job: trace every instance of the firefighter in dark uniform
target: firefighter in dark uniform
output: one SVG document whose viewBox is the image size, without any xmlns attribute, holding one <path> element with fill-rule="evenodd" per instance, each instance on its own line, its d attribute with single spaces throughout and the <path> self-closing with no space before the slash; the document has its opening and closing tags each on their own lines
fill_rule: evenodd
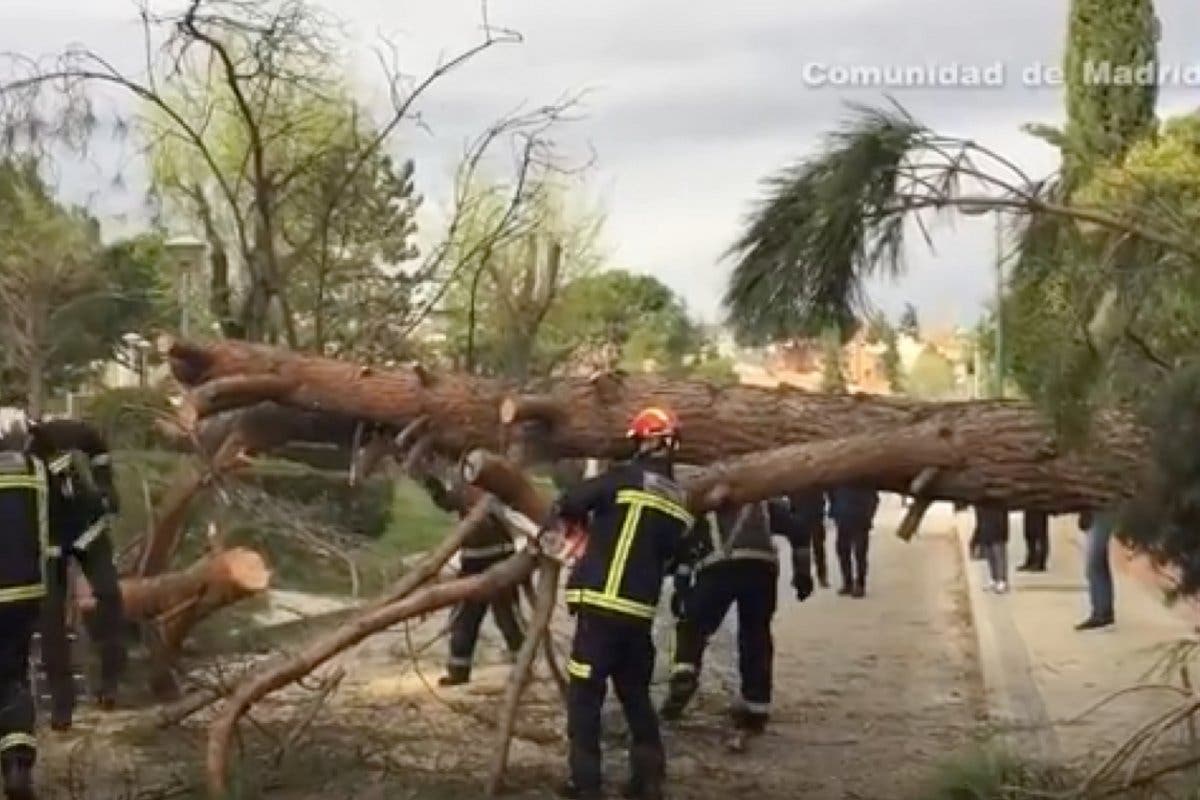
<svg viewBox="0 0 1200 800">
<path fill-rule="evenodd" d="M 514 658 L 525 638 L 521 621 L 517 587 L 512 587 L 486 601 L 465 601 L 457 605 L 451 613 L 449 655 L 447 674 L 438 680 L 441 686 L 461 685 L 469 682 L 478 635 L 484 617 L 489 608 L 511 654 Z M 516 551 L 511 538 L 500 521 L 491 515 L 468 537 L 458 554 L 461 575 L 477 575 L 504 559 Z M 436 477 L 429 476 L 423 482 L 427 491 L 436 504 L 444 510 L 464 516 L 469 512 L 460 484 L 448 486 Z"/>
<path fill-rule="evenodd" d="M 797 522 L 807 533 L 812 549 L 813 562 L 817 579 L 821 587 L 828 588 L 828 568 L 826 550 L 826 531 L 825 527 L 826 509 L 826 498 L 824 490 L 814 489 L 789 495 L 788 499 L 792 513 L 796 518 Z"/>
<path fill-rule="evenodd" d="M 53 515 L 47 581 L 48 590 L 42 618 L 42 660 L 51 693 L 51 727 L 56 730 L 70 729 L 76 700 L 66 623 L 70 592 L 69 579 L 70 560 L 77 562 L 91 587 L 97 606 L 85 619 L 90 638 L 100 653 L 100 680 L 96 695 L 98 707 L 107 710 L 115 706 L 118 683 L 127 658 L 122 638 L 123 608 L 110 531 L 110 518 L 119 511 L 119 501 L 113 480 L 110 453 L 101 435 L 91 426 L 77 420 L 53 419 L 30 426 L 31 451 L 47 461 L 50 473 L 61 485 L 64 496 L 62 512 Z"/>
<path fill-rule="evenodd" d="M 769 717 L 772 683 L 773 640 L 770 626 L 776 610 L 779 558 L 772 535 L 787 537 L 792 549 L 793 585 L 801 602 L 813 592 L 810 550 L 811 525 L 794 513 L 788 500 L 771 500 L 711 512 L 696 525 L 696 538 L 703 548 L 695 565 L 684 565 L 677 569 L 672 608 L 678 618 L 669 692 L 662 708 L 663 719 L 678 719 L 698 688 L 704 650 L 735 602 L 738 610 L 738 644 L 741 697 L 732 714 L 735 727 L 750 734 L 762 733 Z"/>
<path fill-rule="evenodd" d="M 843 584 L 838 594 L 861 598 L 865 596 L 865 581 L 867 572 L 869 536 L 878 504 L 878 494 L 873 489 L 842 485 L 829 492 L 829 515 L 835 522 L 837 530 L 836 547 Z"/>
<path fill-rule="evenodd" d="M 589 529 L 586 549 L 568 579 L 566 602 L 578 619 L 569 663 L 568 722 L 570 779 L 562 792 L 565 797 L 592 799 L 602 797 L 601 711 L 610 679 L 624 711 L 631 737 L 630 778 L 625 797 L 660 800 L 665 772 L 665 758 L 657 717 L 648 692 L 656 654 L 650 633 L 664 579 L 686 555 L 687 535 L 694 521 L 684 506 L 683 492 L 673 479 L 672 459 L 679 442 L 678 425 L 672 413 L 652 407 L 634 416 L 627 433 L 637 449 L 632 459 L 564 492 L 555 505 L 554 518 Z"/>
<path fill-rule="evenodd" d="M 0 446 L 0 524 L 4 534 L 0 541 L 0 768 L 6 797 L 10 800 L 33 800 L 32 770 L 36 757 L 36 740 L 34 736 L 35 708 L 29 680 L 29 659 L 31 643 L 45 591 L 45 555 L 48 547 L 51 507 L 50 498 L 56 489 L 48 477 L 45 463 L 24 449 L 26 441 L 23 433 L 7 432 Z"/>
</svg>

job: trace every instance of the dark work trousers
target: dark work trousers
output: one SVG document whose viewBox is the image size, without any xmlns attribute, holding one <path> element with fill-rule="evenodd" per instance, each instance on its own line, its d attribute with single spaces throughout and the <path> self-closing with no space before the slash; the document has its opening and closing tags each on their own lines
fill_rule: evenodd
<svg viewBox="0 0 1200 800">
<path fill-rule="evenodd" d="M 838 559 L 844 587 L 851 588 L 864 586 L 868 568 L 868 553 L 869 535 L 871 524 L 865 521 L 838 521 L 837 526 L 837 537 L 836 544 Z"/>
<path fill-rule="evenodd" d="M 1025 569 L 1036 571 L 1046 571 L 1049 551 L 1048 515 L 1044 512 L 1025 512 L 1023 529 L 1026 545 Z"/>
<path fill-rule="evenodd" d="M 469 676 L 473 661 L 473 656 L 482 622 L 489 606 L 495 623 L 501 632 L 510 653 L 516 654 L 524 640 L 524 632 L 520 616 L 518 587 L 511 587 L 487 601 L 475 602 L 471 601 L 459 603 L 451 612 L 448 670 L 451 676 L 465 679 Z M 463 559 L 461 575 L 478 575 L 504 558 Z"/>
<path fill-rule="evenodd" d="M 736 603 L 738 616 L 737 634 L 741 685 L 741 705 L 735 712 L 735 720 L 740 728 L 761 729 L 769 717 L 772 689 L 773 641 L 771 626 L 777 603 L 778 566 L 765 560 L 739 559 L 716 564 L 700 571 L 686 605 L 685 618 L 677 623 L 670 684 L 670 694 L 665 708 L 671 707 L 673 716 L 684 708 L 697 689 L 704 652 L 711 637 L 719 629 L 731 606 Z"/>
<path fill-rule="evenodd" d="M 123 613 L 120 590 L 111 541 L 108 535 L 100 535 L 84 550 L 71 550 L 70 557 L 79 563 L 96 599 L 96 609 L 84 618 L 89 638 L 99 651 L 100 669 L 98 693 L 103 698 L 114 698 L 126 657 L 122 635 Z M 48 559 L 47 595 L 42 617 L 42 661 L 51 694 L 51 723 L 56 726 L 70 725 L 76 699 L 66 621 L 69 596 L 69 560 L 63 557 Z"/>
<path fill-rule="evenodd" d="M 812 525 L 809 530 L 811 543 L 814 566 L 818 580 L 823 586 L 828 584 L 828 570 L 826 550 L 826 526 L 822 523 Z"/>
<path fill-rule="evenodd" d="M 630 784 L 638 791 L 654 796 L 649 787 L 661 787 L 665 771 L 665 757 L 656 713 L 651 702 L 649 689 L 655 660 L 655 652 L 649 621 L 605 615 L 581 609 L 578 614 L 574 639 L 569 663 L 568 716 L 569 762 L 572 782 L 582 796 L 599 796 L 602 782 L 601 714 L 609 679 L 623 708 L 631 736 L 630 761 Z"/>
<path fill-rule="evenodd" d="M 34 738 L 35 708 L 30 685 L 29 658 L 32 637 L 38 622 L 39 601 L 21 601 L 14 603 L 0 604 L 0 758 L 6 766 L 14 762 L 22 762 L 31 766 L 36 756 L 36 743 Z"/>
</svg>

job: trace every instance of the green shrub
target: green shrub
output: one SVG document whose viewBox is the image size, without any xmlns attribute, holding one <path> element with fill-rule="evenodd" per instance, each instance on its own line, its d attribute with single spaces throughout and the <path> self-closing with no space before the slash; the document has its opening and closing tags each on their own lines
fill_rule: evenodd
<svg viewBox="0 0 1200 800">
<path fill-rule="evenodd" d="M 373 477 L 359 487 L 350 487 L 346 473 L 340 472 L 309 469 L 285 462 L 268 461 L 237 475 L 239 481 L 251 485 L 276 498 L 301 504 L 312 513 L 314 521 L 377 540 L 387 530 L 392 513 L 395 482 L 385 476 Z"/>
<path fill-rule="evenodd" d="M 111 449 L 134 449 L 141 450 L 169 446 L 165 435 L 157 429 L 155 422 L 174 413 L 167 394 L 161 390 L 147 387 L 127 387 L 102 390 L 84 401 L 82 411 L 82 418 L 98 427 L 107 440 Z"/>
</svg>

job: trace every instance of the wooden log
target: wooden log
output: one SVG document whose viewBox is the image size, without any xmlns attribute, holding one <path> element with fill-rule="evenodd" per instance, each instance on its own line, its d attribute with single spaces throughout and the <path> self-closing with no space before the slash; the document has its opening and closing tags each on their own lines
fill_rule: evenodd
<svg viewBox="0 0 1200 800">
<path fill-rule="evenodd" d="M 124 614 L 131 621 L 143 621 L 165 616 L 179 617 L 181 608 L 192 606 L 205 612 L 191 618 L 192 624 L 221 607 L 265 591 L 269 585 L 270 571 L 261 555 L 247 548 L 233 548 L 203 557 L 184 570 L 168 572 L 151 577 L 127 577 L 120 580 Z M 85 581 L 80 581 L 76 603 L 81 612 L 91 612 L 95 606 L 95 600 Z"/>
</svg>

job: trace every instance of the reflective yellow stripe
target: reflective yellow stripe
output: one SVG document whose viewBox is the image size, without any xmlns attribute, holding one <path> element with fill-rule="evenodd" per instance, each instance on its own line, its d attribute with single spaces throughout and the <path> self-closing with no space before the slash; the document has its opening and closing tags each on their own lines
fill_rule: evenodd
<svg viewBox="0 0 1200 800">
<path fill-rule="evenodd" d="M 610 566 L 604 589 L 604 594 L 613 597 L 619 596 L 619 588 L 624 575 L 628 557 L 641 515 L 642 505 L 631 504 L 626 512 L 625 519 L 619 534 Z"/>
<path fill-rule="evenodd" d="M 694 517 L 682 506 L 660 495 L 640 490 L 627 489 L 618 491 L 617 502 L 635 505 L 649 506 L 681 521 L 690 527 L 694 521 Z"/>
<path fill-rule="evenodd" d="M 0 737 L 0 751 L 2 751 L 16 747 L 28 747 L 36 749 L 37 743 L 36 739 L 33 735 L 26 733 L 11 733 Z"/>
<path fill-rule="evenodd" d="M 72 460 L 71 455 L 67 454 L 59 457 L 50 462 L 49 467 L 51 473 L 56 474 L 60 473 L 66 470 L 71 466 Z"/>
<path fill-rule="evenodd" d="M 655 606 L 644 604 L 592 590 L 582 589 L 576 589 L 566 592 L 566 602 L 599 608 L 627 615 L 645 619 L 653 619 L 656 612 Z"/>
<path fill-rule="evenodd" d="M 5 588 L 0 590 L 0 604 L 39 599 L 45 596 L 45 586 L 40 581 L 39 583 Z"/>
<path fill-rule="evenodd" d="M 0 476 L 0 488 L 22 488 L 38 490 L 44 485 L 36 476 Z"/>
<path fill-rule="evenodd" d="M 73 546 L 77 550 L 81 551 L 85 550 L 101 535 L 106 531 L 108 524 L 108 518 L 102 516 L 84 531 L 75 542 Z"/>
<path fill-rule="evenodd" d="M 567 670 L 568 674 L 582 680 L 586 680 L 590 678 L 592 672 L 591 665 L 582 663 L 570 658 L 567 665 Z"/>
</svg>

